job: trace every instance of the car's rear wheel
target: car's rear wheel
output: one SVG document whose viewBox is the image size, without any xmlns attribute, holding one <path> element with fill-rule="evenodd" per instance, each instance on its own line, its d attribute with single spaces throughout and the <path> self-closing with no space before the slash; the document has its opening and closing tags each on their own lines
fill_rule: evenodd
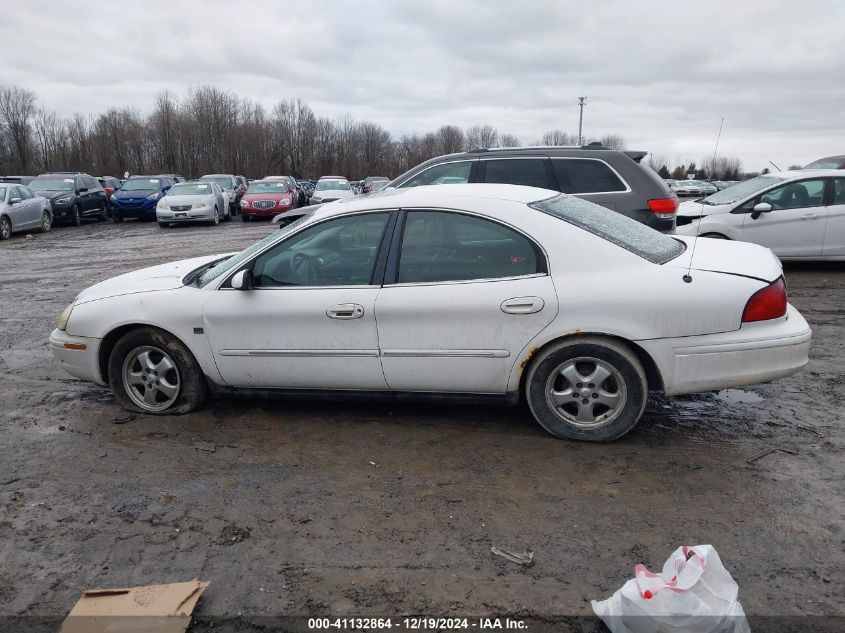
<svg viewBox="0 0 845 633">
<path fill-rule="evenodd" d="M 109 214 L 108 203 L 104 201 L 102 204 L 98 218 L 100 221 L 104 221 L 108 220 Z"/>
<path fill-rule="evenodd" d="M 0 217 L 0 240 L 6 240 L 10 239 L 12 232 L 12 227 L 11 222 L 9 218 L 5 216 Z"/>
<path fill-rule="evenodd" d="M 602 442 L 617 439 L 632 429 L 638 422 L 645 407 L 648 390 L 645 372 L 638 358 L 627 346 L 614 340 L 589 336 L 581 336 L 553 345 L 540 353 L 532 362 L 525 380 L 525 394 L 529 407 L 537 421 L 549 432 L 559 438 Z"/>
<path fill-rule="evenodd" d="M 139 328 L 128 333 L 118 340 L 110 355 L 108 367 L 109 384 L 119 404 L 129 410 L 154 414 L 182 414 L 194 410 L 206 399 L 207 385 L 198 364 L 188 349 L 176 338 L 160 330 L 152 328 Z"/>
<path fill-rule="evenodd" d="M 81 220 L 81 213 L 78 205 L 74 205 L 73 210 L 72 208 L 71 223 L 75 226 L 81 226 L 82 221 Z"/>
<path fill-rule="evenodd" d="M 52 218 L 50 213 L 45 209 L 42 213 L 41 232 L 46 233 L 50 231 L 52 226 Z"/>
</svg>

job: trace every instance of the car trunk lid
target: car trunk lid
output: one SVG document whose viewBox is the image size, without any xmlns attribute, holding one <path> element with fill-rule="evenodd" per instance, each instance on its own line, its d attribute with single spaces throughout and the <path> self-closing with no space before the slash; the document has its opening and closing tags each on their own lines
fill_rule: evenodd
<svg viewBox="0 0 845 633">
<path fill-rule="evenodd" d="M 673 236 L 677 239 L 684 241 L 688 247 L 683 253 L 665 265 L 685 269 L 716 272 L 741 276 L 768 282 L 774 281 L 783 274 L 780 261 L 770 249 L 759 245 L 743 242 L 710 238 L 682 236 Z"/>
</svg>

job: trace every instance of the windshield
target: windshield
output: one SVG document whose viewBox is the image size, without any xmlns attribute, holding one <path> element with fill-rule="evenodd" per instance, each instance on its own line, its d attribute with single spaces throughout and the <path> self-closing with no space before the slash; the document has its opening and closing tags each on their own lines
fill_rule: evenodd
<svg viewBox="0 0 845 633">
<path fill-rule="evenodd" d="M 287 193 L 288 187 L 285 182 L 271 181 L 269 182 L 254 182 L 249 185 L 247 193 Z"/>
<path fill-rule="evenodd" d="M 710 205 L 728 204 L 737 202 L 783 180 L 780 178 L 769 176 L 760 176 L 749 180 L 740 182 L 730 187 L 717 192 L 703 199 Z"/>
<path fill-rule="evenodd" d="M 168 192 L 168 196 L 183 195 L 208 195 L 212 193 L 212 188 L 210 184 L 206 183 L 191 183 L 189 184 L 178 184 L 173 186 Z"/>
<path fill-rule="evenodd" d="M 30 188 L 34 191 L 70 191 L 74 189 L 74 178 L 37 178 L 30 183 Z"/>
<path fill-rule="evenodd" d="M 663 264 L 675 258 L 685 250 L 685 244 L 617 212 L 576 197 L 561 194 L 551 198 L 531 203 L 528 206 L 561 219 L 631 252 L 655 264 Z"/>
<path fill-rule="evenodd" d="M 835 159 L 820 159 L 802 168 L 806 170 L 813 169 L 839 169 L 845 166 L 845 157 Z"/>
<path fill-rule="evenodd" d="M 156 189 L 160 189 L 160 179 L 156 178 L 129 178 L 120 189 L 123 191 L 136 191 Z"/>
<path fill-rule="evenodd" d="M 319 181 L 316 186 L 316 191 L 337 190 L 351 190 L 350 186 L 347 181 L 333 180 L 325 180 L 323 181 Z"/>
<path fill-rule="evenodd" d="M 6 191 L 7 188 L 3 186 L 0 186 L 0 202 L 5 201 Z"/>
<path fill-rule="evenodd" d="M 261 240 L 253 244 L 242 251 L 228 258 L 217 264 L 202 274 L 198 281 L 198 286 L 203 287 L 223 274 L 237 266 L 248 259 L 253 255 L 263 250 L 265 246 L 269 245 L 284 238 L 313 214 L 313 212 L 304 215 L 283 227 L 273 232 Z"/>
<path fill-rule="evenodd" d="M 227 176 L 204 176 L 199 180 L 209 182 L 213 182 L 217 184 L 222 188 L 233 188 L 232 179 Z"/>
</svg>

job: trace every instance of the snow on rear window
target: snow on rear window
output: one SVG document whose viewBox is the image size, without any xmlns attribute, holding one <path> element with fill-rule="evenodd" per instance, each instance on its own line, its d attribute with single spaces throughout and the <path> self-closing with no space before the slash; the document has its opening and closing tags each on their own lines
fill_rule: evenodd
<svg viewBox="0 0 845 633">
<path fill-rule="evenodd" d="M 530 207 L 561 219 L 627 250 L 653 263 L 660 264 L 666 263 L 681 254 L 686 248 L 684 243 L 657 231 L 628 217 L 577 197 L 561 194 L 554 197 L 530 203 Z"/>
</svg>

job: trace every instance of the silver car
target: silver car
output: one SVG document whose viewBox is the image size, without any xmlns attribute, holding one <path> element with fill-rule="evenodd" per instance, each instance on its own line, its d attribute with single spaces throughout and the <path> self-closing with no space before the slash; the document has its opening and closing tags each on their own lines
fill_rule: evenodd
<svg viewBox="0 0 845 633">
<path fill-rule="evenodd" d="M 0 183 L 0 240 L 8 240 L 14 232 L 29 230 L 39 230 L 46 233 L 51 229 L 53 218 L 50 204 L 46 198 L 37 195 L 27 186 L 15 184 Z"/>
<path fill-rule="evenodd" d="M 215 183 L 223 190 L 224 194 L 227 198 L 230 209 L 233 215 L 237 213 L 240 199 L 240 186 L 235 177 L 230 174 L 209 174 L 201 177 L 197 180 L 204 182 L 211 182 Z"/>
<path fill-rule="evenodd" d="M 337 177 L 324 177 L 319 179 L 316 184 L 315 189 L 310 199 L 310 204 L 319 204 L 333 201 L 339 199 L 350 198 L 356 195 L 350 184 L 345 178 Z"/>
<path fill-rule="evenodd" d="M 157 204 L 156 213 L 158 224 L 162 227 L 167 227 L 177 223 L 192 222 L 206 222 L 212 225 L 217 225 L 222 220 L 231 220 L 231 213 L 228 198 L 222 189 L 215 182 L 199 181 L 192 181 L 175 184 Z"/>
</svg>

